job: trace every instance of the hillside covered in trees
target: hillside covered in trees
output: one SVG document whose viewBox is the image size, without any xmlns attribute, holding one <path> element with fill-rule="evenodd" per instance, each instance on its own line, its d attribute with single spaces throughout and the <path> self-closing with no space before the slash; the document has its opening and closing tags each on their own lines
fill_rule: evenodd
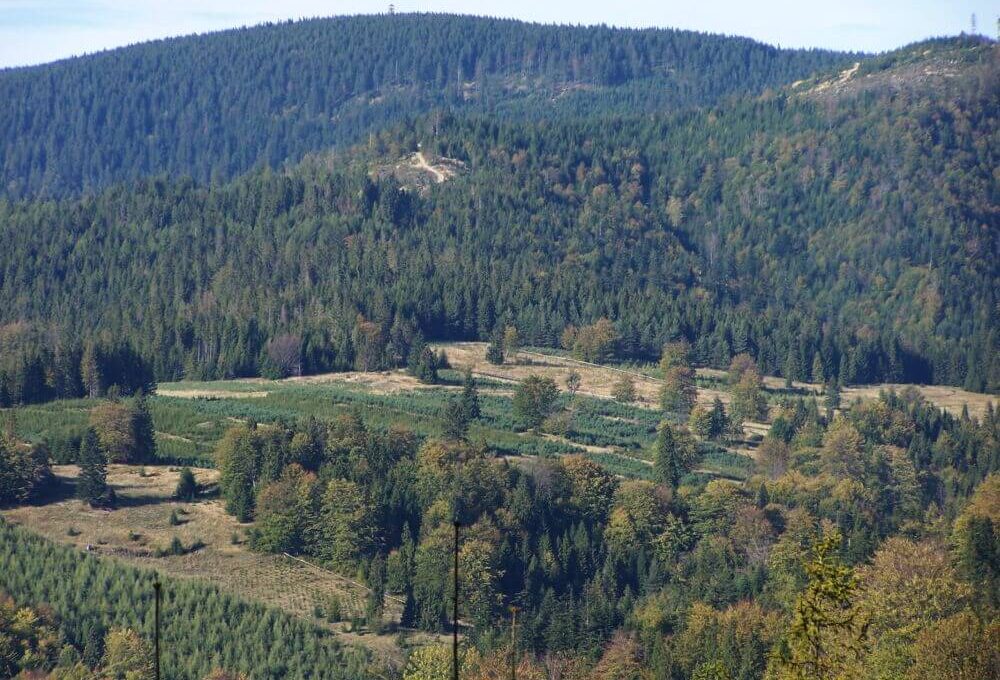
<svg viewBox="0 0 1000 680">
<path fill-rule="evenodd" d="M 821 382 L 936 382 L 987 392 L 1000 389 L 1000 356 L 996 324 L 998 264 L 997 113 L 997 48 L 989 42 L 959 39 L 928 43 L 866 65 L 866 72 L 896 82 L 901 68 L 944 60 L 953 74 L 937 80 L 913 79 L 908 86 L 827 90 L 820 83 L 673 114 L 533 122 L 439 114 L 371 135 L 368 144 L 348 151 L 318 154 L 285 171 L 261 170 L 224 184 L 163 177 L 122 184 L 85 197 L 0 202 L 0 280 L 4 389 L 9 402 L 33 401 L 16 395 L 81 395 L 83 380 L 74 367 L 88 346 L 140 357 L 157 379 L 296 374 L 353 368 L 368 370 L 405 364 L 426 339 L 488 339 L 500 326 L 514 324 L 528 344 L 556 346 L 565 332 L 608 317 L 614 325 L 618 358 L 655 359 L 665 341 L 687 338 L 700 365 L 726 367 L 734 355 L 749 352 L 765 373 Z M 462 172 L 420 191 L 377 169 L 422 148 L 428 157 L 453 158 Z"/>
<path fill-rule="evenodd" d="M 843 387 L 883 383 L 930 383 L 1000 393 L 1000 46 L 984 37 L 938 38 L 878 56 L 772 48 L 750 40 L 672 30 L 553 26 L 455 15 L 385 15 L 300 21 L 152 42 L 0 75 L 0 677 L 150 679 L 154 580 L 163 583 L 164 678 L 371 678 L 444 680 L 454 668 L 444 635 L 460 628 L 462 679 L 599 680 L 909 680 L 1000 677 L 1000 416 L 991 402 L 963 408 L 954 388 L 855 387 L 856 402 Z M 265 379 L 355 370 L 353 374 L 277 382 Z"/>
<path fill-rule="evenodd" d="M 274 167 L 330 145 L 355 142 L 394 122 L 442 108 L 527 118 L 603 113 L 661 111 L 714 103 L 732 95 L 755 94 L 848 61 L 850 55 L 817 50 L 782 50 L 749 40 L 674 30 L 632 30 L 528 24 L 518 21 L 443 15 L 385 15 L 324 19 L 269 25 L 148 43 L 37 67 L 0 71 L 0 193 L 13 196 L 37 194 L 51 196 L 163 172 L 204 180 L 229 178 L 265 163 Z"/>
</svg>

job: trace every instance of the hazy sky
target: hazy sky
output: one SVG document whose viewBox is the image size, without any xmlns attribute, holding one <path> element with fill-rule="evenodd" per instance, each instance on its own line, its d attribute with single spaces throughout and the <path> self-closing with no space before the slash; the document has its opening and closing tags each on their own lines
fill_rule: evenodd
<svg viewBox="0 0 1000 680">
<path fill-rule="evenodd" d="M 618 2 L 590 0 L 505 0 L 493 3 L 451 0 L 395 0 L 396 12 L 444 12 L 513 17 L 536 21 L 581 24 L 601 23 L 635 27 L 673 27 L 747 36 L 782 46 L 811 46 L 880 52 L 927 37 L 970 31 L 971 14 L 976 13 L 980 32 L 996 38 L 1000 2 L 996 0 L 645 0 Z M 390 3 L 367 0 L 77 0 L 0 0 L 0 67 L 33 64 L 156 38 L 215 30 L 291 18 L 386 12 Z"/>
</svg>

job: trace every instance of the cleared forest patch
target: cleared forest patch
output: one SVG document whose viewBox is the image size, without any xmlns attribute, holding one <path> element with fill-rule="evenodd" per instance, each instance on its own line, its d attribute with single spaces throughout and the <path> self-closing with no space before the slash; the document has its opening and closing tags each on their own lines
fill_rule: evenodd
<svg viewBox="0 0 1000 680">
<path fill-rule="evenodd" d="M 425 154 L 421 149 L 391 165 L 385 165 L 377 168 L 371 173 L 380 179 L 392 176 L 402 185 L 408 189 L 422 193 L 426 193 L 432 185 L 443 183 L 466 172 L 466 164 L 459 160 Z"/>
</svg>

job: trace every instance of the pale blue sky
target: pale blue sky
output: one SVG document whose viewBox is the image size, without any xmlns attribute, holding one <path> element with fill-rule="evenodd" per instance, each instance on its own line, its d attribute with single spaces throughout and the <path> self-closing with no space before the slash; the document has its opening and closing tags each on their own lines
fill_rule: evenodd
<svg viewBox="0 0 1000 680">
<path fill-rule="evenodd" d="M 977 14 L 979 32 L 996 38 L 1000 0 L 682 0 L 649 0 L 618 2 L 590 0 L 506 0 L 490 3 L 461 0 L 395 0 L 396 12 L 444 12 L 512 17 L 535 21 L 580 24 L 602 23 L 634 27 L 673 27 L 747 36 L 773 44 L 792 47 L 807 46 L 882 52 L 923 38 L 969 31 L 971 15 Z M 33 64 L 151 39 L 293 18 L 386 12 L 390 2 L 357 0 L 0 0 L 0 67 Z"/>
</svg>

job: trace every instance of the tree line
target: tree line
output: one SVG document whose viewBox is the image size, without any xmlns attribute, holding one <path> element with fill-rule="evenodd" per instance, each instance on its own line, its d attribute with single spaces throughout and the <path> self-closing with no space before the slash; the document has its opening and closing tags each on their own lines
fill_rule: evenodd
<svg viewBox="0 0 1000 680">
<path fill-rule="evenodd" d="M 151 367 L 126 341 L 109 342 L 91 341 L 84 343 L 63 337 L 49 338 L 43 333 L 22 324 L 14 324 L 0 331 L 0 408 L 44 402 L 54 399 L 90 398 L 127 396 L 140 392 L 148 394 L 154 391 L 156 385 Z"/>
</svg>

